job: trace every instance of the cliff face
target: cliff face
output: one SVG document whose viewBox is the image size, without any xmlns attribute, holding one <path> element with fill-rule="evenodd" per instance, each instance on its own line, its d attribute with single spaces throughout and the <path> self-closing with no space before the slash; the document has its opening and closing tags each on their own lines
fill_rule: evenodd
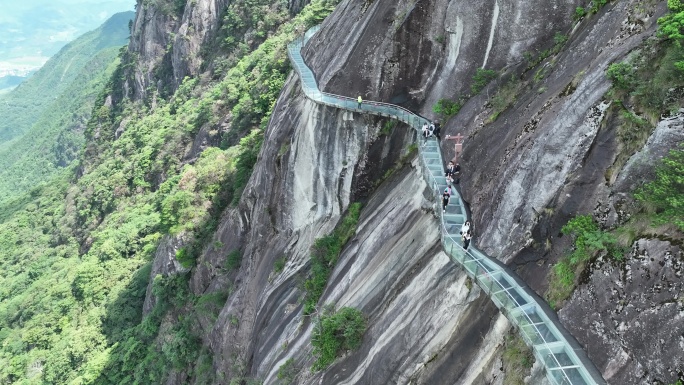
<svg viewBox="0 0 684 385">
<path fill-rule="evenodd" d="M 414 164 L 406 165 L 377 187 L 373 184 L 400 159 L 415 136 L 406 126 L 395 127 L 389 136 L 379 134 L 383 120 L 317 105 L 302 96 L 297 77 L 291 74 L 276 105 L 258 161 L 238 208 L 227 210 L 215 238 L 223 247 L 207 250 L 192 273 L 191 288 L 196 295 L 231 285 L 233 289 L 216 322 L 201 322 L 203 342 L 213 353 L 213 366 L 220 378 L 250 377 L 277 384 L 277 370 L 290 358 L 300 370 L 295 383 L 354 384 L 417 383 L 506 384 L 501 368 L 502 337 L 509 332 L 508 323 L 484 294 L 466 284 L 466 276 L 439 250 L 437 225 L 429 189 Z M 607 223 L 615 223 L 620 217 L 619 201 L 632 185 L 650 171 L 638 161 L 642 152 L 607 178 L 606 170 L 615 163 L 619 151 L 604 95 L 611 86 L 604 74 L 609 63 L 623 58 L 653 33 L 665 2 L 644 5 L 635 0 L 609 4 L 571 29 L 572 14 L 581 1 L 434 1 L 343 0 L 304 51 L 324 91 L 402 104 L 429 116 L 436 100 L 469 94 L 473 75 L 481 66 L 512 74 L 518 84 L 507 110 L 494 111 L 489 99 L 500 84 L 494 84 L 469 100 L 457 116 L 445 123 L 446 134 L 465 133 L 461 192 L 471 206 L 478 246 L 492 255 L 517 266 L 519 274 L 541 293 L 549 265 L 569 244 L 555 235 L 571 215 L 598 210 Z M 648 317 L 614 308 L 613 302 L 633 292 L 640 310 L 655 299 L 648 285 L 627 285 L 622 268 L 599 263 L 560 315 L 611 384 L 674 380 L 682 366 L 675 342 L 655 350 L 643 342 L 663 339 L 658 328 L 649 326 L 655 317 L 673 317 L 667 336 L 676 336 L 684 323 L 676 304 L 677 293 L 657 300 L 662 306 L 651 309 Z M 370 323 L 361 348 L 336 361 L 327 371 L 310 373 L 312 320 L 302 315 L 303 282 L 314 240 L 331 232 L 347 208 L 353 201 L 366 201 L 356 234 L 342 253 L 319 303 L 360 308 Z M 174 48 L 170 58 L 176 80 L 198 71 L 199 62 L 185 56 L 198 50 L 225 3 L 199 0 L 186 4 L 182 19 L 176 20 L 149 6 L 139 11 L 130 50 L 140 55 L 132 94 L 141 99 L 153 81 L 152 72 L 168 43 Z M 681 118 L 672 118 L 658 125 L 647 148 L 661 153 L 681 140 Z M 570 35 L 565 47 L 531 72 L 522 59 L 552 46 L 555 31 Z M 665 242 L 652 249 L 674 271 L 666 278 L 681 290 L 680 253 Z M 242 267 L 229 275 L 220 268 L 228 251 L 242 249 Z M 586 317 L 598 308 L 620 313 L 607 319 Z M 629 269 L 646 262 L 638 245 Z M 191 38 L 171 41 L 167 32 L 184 30 Z M 284 256 L 288 260 L 282 272 L 274 272 L 274 262 Z M 452 156 L 451 142 L 442 142 L 446 159 Z M 623 280 L 616 295 L 610 275 Z M 639 362 L 639 369 L 620 371 L 631 362 Z M 160 267 L 172 251 L 158 253 Z M 170 382 L 192 381 L 178 374 Z M 535 371 L 534 384 L 546 381 Z M 620 358 L 606 359 L 606 354 L 620 354 Z M 161 248 L 174 249 L 171 240 Z M 549 249 L 536 247 L 548 241 Z"/>
<path fill-rule="evenodd" d="M 333 15 L 325 21 L 323 29 L 306 48 L 306 58 L 318 77 L 319 85 L 326 91 L 351 96 L 359 94 L 373 100 L 381 100 L 406 105 L 431 117 L 431 106 L 440 98 L 452 98 L 470 93 L 470 80 L 478 68 L 500 69 L 521 62 L 523 54 L 547 44 L 554 32 L 567 30 L 571 22 L 570 16 L 580 1 L 525 2 L 492 0 L 473 2 L 445 1 L 400 1 L 378 0 L 369 2 L 359 1 L 342 2 Z"/>
<path fill-rule="evenodd" d="M 134 57 L 134 65 L 128 74 L 128 80 L 125 85 L 126 95 L 136 101 L 152 95 L 154 90 L 169 94 L 176 90 L 186 76 L 198 76 L 204 60 L 201 50 L 210 46 L 220 27 L 222 14 L 231 1 L 226 0 L 208 0 L 194 1 L 188 0 L 184 5 L 182 1 L 152 3 L 139 0 L 128 50 Z M 299 11 L 310 1 L 306 0 L 292 0 L 287 3 L 290 11 L 294 13 Z"/>
<path fill-rule="evenodd" d="M 228 0 L 213 0 L 209 1 L 189 1 L 185 6 L 176 1 L 166 5 L 153 5 L 143 2 L 138 3 L 137 10 L 128 51 L 135 55 L 135 64 L 126 87 L 126 95 L 133 99 L 138 100 L 150 95 L 150 90 L 160 90 L 165 86 L 168 92 L 174 91 L 186 76 L 197 76 L 202 62 L 200 51 L 203 44 L 209 44 L 208 40 L 218 29 L 221 11 L 228 5 Z"/>
<path fill-rule="evenodd" d="M 484 124 L 493 112 L 482 97 L 471 100 L 460 116 L 448 124 L 447 133 L 463 132 L 468 135 L 462 160 L 465 169 L 475 171 L 465 173 L 464 184 L 478 187 L 465 190 L 465 199 L 472 203 L 474 219 L 480 226 L 484 249 L 508 262 L 524 247 L 532 243 L 532 231 L 540 221 L 546 208 L 560 209 L 562 218 L 595 208 L 597 198 L 605 202 L 612 191 L 603 174 L 615 160 L 618 152 L 614 128 L 606 125 L 606 112 L 610 101 L 603 98 L 611 85 L 605 74 L 608 65 L 623 58 L 655 32 L 657 12 L 663 12 L 662 6 L 636 12 L 636 2 L 615 3 L 592 19 L 583 21 L 568 42 L 565 50 L 546 65 L 546 75 L 540 80 L 532 80 L 534 88 L 520 95 L 510 112 L 504 114 L 491 124 Z M 481 159 L 489 160 L 484 166 Z M 550 233 L 541 237 L 553 237 Z"/>
</svg>

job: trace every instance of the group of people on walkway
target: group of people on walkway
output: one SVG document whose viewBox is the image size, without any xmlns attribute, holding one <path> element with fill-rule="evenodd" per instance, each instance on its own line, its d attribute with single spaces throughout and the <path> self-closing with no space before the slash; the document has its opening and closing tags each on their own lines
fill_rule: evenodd
<svg viewBox="0 0 684 385">
<path fill-rule="evenodd" d="M 460 178 L 460 174 L 461 168 L 459 163 L 454 164 L 454 162 L 450 161 L 446 168 L 445 175 L 447 182 L 448 185 L 455 184 L 459 184 Z"/>
<path fill-rule="evenodd" d="M 425 139 L 435 136 L 437 140 L 441 140 L 440 132 L 441 130 L 440 122 L 436 121 L 435 122 L 425 123 L 422 127 L 422 134 Z"/>
<path fill-rule="evenodd" d="M 450 160 L 446 168 L 445 174 L 447 185 L 442 195 L 442 202 L 443 212 L 446 213 L 446 209 L 449 203 L 451 198 L 454 194 L 454 189 L 453 184 L 459 184 L 461 165 Z M 463 247 L 466 251 L 470 244 L 472 237 L 471 221 L 467 220 L 462 226 L 460 231 Z"/>
<path fill-rule="evenodd" d="M 454 189 L 453 184 L 459 184 L 461 167 L 459 163 L 455 163 L 450 160 L 446 168 L 445 174 L 447 185 L 442 196 L 442 200 L 443 212 L 446 213 L 446 209 L 449 203 L 451 198 L 454 194 Z M 441 140 L 441 127 L 438 121 L 428 123 L 427 121 L 422 127 L 422 135 L 424 138 L 424 144 L 427 143 L 427 139 L 434 136 L 437 140 Z M 472 233 L 470 221 L 467 221 L 462 225 L 460 233 L 464 249 L 467 250 L 472 238 Z M 358 107 L 361 110 L 363 101 L 362 97 L 359 95 L 357 99 Z"/>
<path fill-rule="evenodd" d="M 471 241 L 472 237 L 472 228 L 471 223 L 468 219 L 461 227 L 460 232 L 462 244 L 464 249 L 467 250 Z M 453 188 L 449 184 L 442 195 L 443 212 L 446 213 L 446 209 L 453 194 Z"/>
<path fill-rule="evenodd" d="M 443 212 L 446 212 L 446 208 L 450 200 L 450 196 L 454 195 L 454 190 L 453 184 L 459 184 L 460 168 L 460 164 L 456 164 L 452 161 L 450 161 L 446 169 L 445 173 L 445 177 L 447 182 L 447 186 L 444 191 L 442 198 Z"/>
</svg>

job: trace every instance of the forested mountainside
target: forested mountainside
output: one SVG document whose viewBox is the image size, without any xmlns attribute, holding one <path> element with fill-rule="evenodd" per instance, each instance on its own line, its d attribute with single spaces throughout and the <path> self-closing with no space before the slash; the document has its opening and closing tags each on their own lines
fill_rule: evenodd
<svg viewBox="0 0 684 385">
<path fill-rule="evenodd" d="M 6 1 L 3 5 L 3 11 L 0 15 L 0 70 L 0 95 L 8 92 L 38 70 L 54 55 L 66 45 L 85 33 L 95 29 L 116 13 L 133 10 L 134 1 L 128 0 L 34 0 L 32 1 Z"/>
<path fill-rule="evenodd" d="M 115 14 L 100 27 L 72 42 L 46 63 L 42 69 L 12 92 L 0 98 L 0 139 L 0 165 L 0 204 L 26 193 L 37 185 L 48 180 L 76 160 L 84 142 L 84 131 L 96 102 L 117 66 L 119 52 L 128 39 L 130 22 L 134 16 L 133 11 Z"/>
<path fill-rule="evenodd" d="M 232 0 L 139 0 L 127 49 L 93 108 L 77 166 L 15 200 L 0 203 L 0 383 L 149 384 L 496 384 L 549 383 L 534 357 L 492 302 L 441 249 L 433 193 L 423 178 L 415 156 L 418 140 L 410 128 L 394 121 L 316 104 L 305 97 L 287 56 L 286 44 L 314 25 L 323 25 L 302 52 L 322 88 L 331 93 L 399 104 L 443 123 L 445 134 L 465 134 L 460 192 L 470 202 L 477 246 L 510 265 L 553 306 L 609 384 L 670 384 L 684 380 L 682 274 L 684 139 L 682 114 L 684 6 L 680 1 L 491 0 L 467 3 L 450 0 Z M 445 159 L 453 156 L 452 142 L 443 137 Z"/>
<path fill-rule="evenodd" d="M 85 34 L 67 45 L 56 54 L 38 71 L 27 81 L 8 94 L 0 97 L 0 116 L 4 117 L 0 123 L 0 145 L 26 133 L 36 122 L 46 110 L 59 109 L 52 106 L 57 98 L 64 94 L 80 76 L 92 72 L 88 66 L 95 56 L 107 48 L 123 46 L 127 41 L 130 33 L 128 23 L 133 18 L 134 12 L 123 12 L 113 16 L 97 29 Z"/>
</svg>

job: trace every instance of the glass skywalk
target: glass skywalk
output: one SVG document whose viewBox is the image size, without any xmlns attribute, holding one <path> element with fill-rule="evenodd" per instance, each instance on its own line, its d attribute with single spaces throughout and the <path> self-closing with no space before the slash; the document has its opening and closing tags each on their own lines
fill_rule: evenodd
<svg viewBox="0 0 684 385">
<path fill-rule="evenodd" d="M 444 170 L 444 163 L 438 143 L 435 138 L 424 139 L 419 139 L 419 152 L 422 174 L 435 193 L 440 221 L 442 246 L 451 259 L 463 267 L 467 273 L 490 298 L 501 311 L 518 330 L 524 340 L 532 349 L 537 359 L 545 366 L 547 378 L 553 385 L 598 385 L 606 382 L 578 343 L 560 324 L 555 314 L 543 300 L 538 296 L 515 274 L 497 260 L 488 256 L 472 245 L 467 251 L 463 249 L 459 232 L 461 226 L 467 218 L 462 199 L 457 192 L 452 198 L 444 214 L 441 209 L 440 194 L 447 186 Z M 317 103 L 352 111 L 394 118 L 408 124 L 419 132 L 421 128 L 428 120 L 401 107 L 385 103 L 365 101 L 360 106 L 354 98 L 321 92 L 318 87 L 315 77 L 301 55 L 301 49 L 321 26 L 315 26 L 288 46 L 288 55 L 301 80 L 302 89 L 307 97 Z"/>
</svg>

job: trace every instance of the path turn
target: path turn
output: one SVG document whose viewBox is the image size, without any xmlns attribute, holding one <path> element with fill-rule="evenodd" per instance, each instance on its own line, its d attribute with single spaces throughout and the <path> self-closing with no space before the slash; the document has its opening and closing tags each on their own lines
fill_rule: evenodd
<svg viewBox="0 0 684 385">
<path fill-rule="evenodd" d="M 464 268 L 466 272 L 491 299 L 500 310 L 518 330 L 523 339 L 532 349 L 538 361 L 544 365 L 547 377 L 553 385 L 593 385 L 606 384 L 600 373 L 574 338 L 561 325 L 554 311 L 509 268 L 472 246 L 466 252 L 462 247 L 459 231 L 466 218 L 463 201 L 456 191 L 444 214 L 441 209 L 441 193 L 447 186 L 443 161 L 438 141 L 434 138 L 430 138 L 419 145 L 419 154 L 422 173 L 435 194 L 436 210 L 440 218 L 442 246 L 453 261 Z M 302 46 L 318 31 L 320 26 L 315 26 L 288 46 L 288 55 L 301 80 L 302 89 L 307 97 L 317 103 L 352 111 L 394 118 L 407 124 L 420 133 L 421 126 L 429 120 L 401 107 L 385 103 L 365 101 L 359 106 L 355 98 L 320 92 L 315 77 L 301 55 Z"/>
</svg>

